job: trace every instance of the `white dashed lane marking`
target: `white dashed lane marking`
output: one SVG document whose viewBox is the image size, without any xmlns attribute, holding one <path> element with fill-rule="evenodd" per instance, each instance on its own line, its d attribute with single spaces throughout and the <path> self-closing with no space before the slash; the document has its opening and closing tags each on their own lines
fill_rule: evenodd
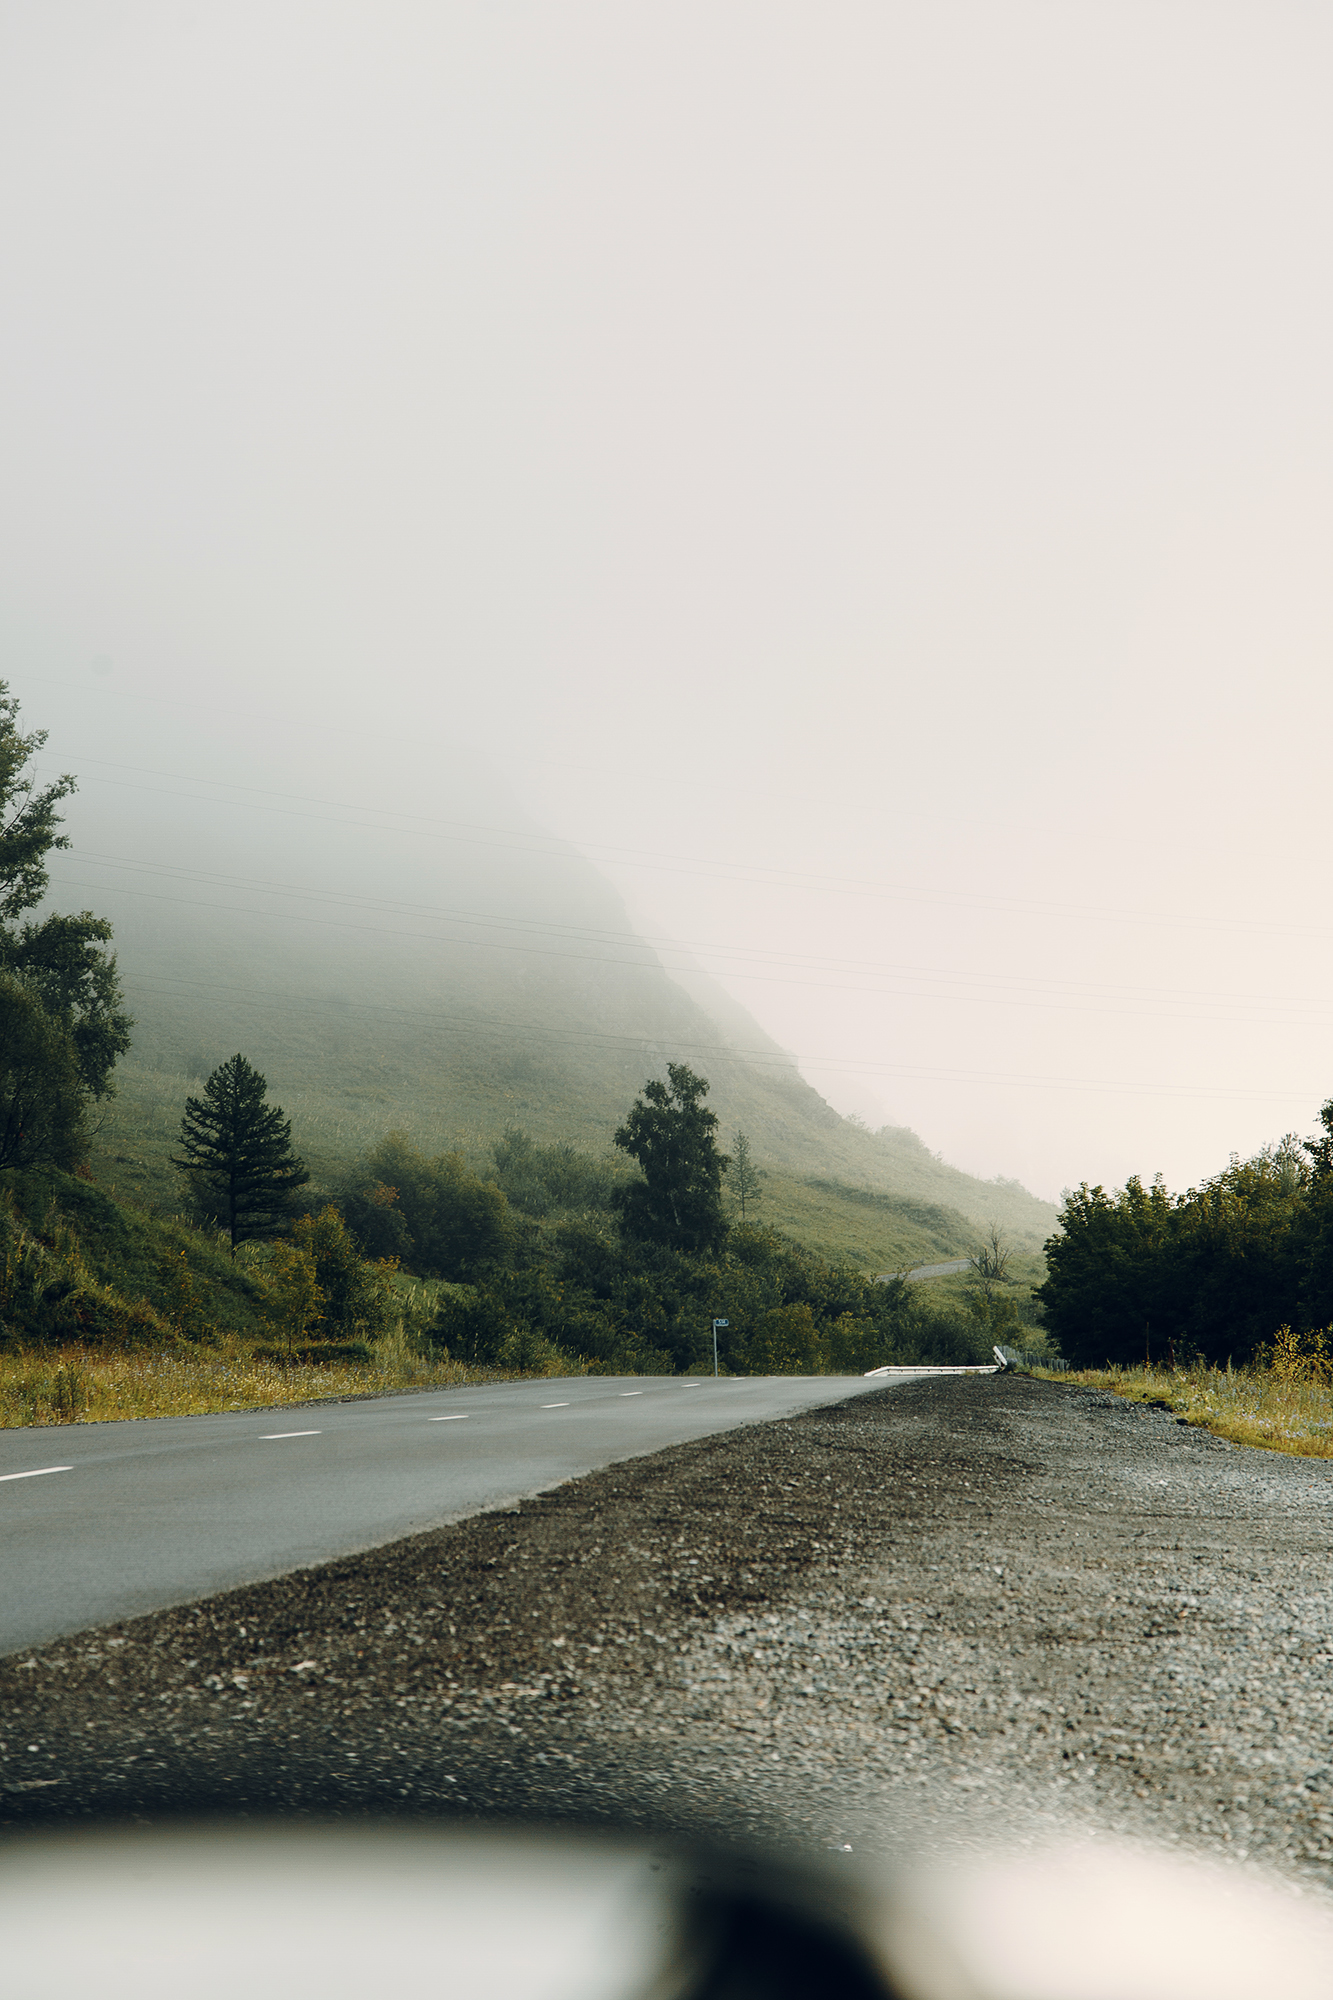
<svg viewBox="0 0 1333 2000">
<path fill-rule="evenodd" d="M 540 1406 L 544 1409 L 555 1409 L 567 1407 L 571 1405 L 567 1402 L 560 1402 Z"/>
<path fill-rule="evenodd" d="M 58 1473 L 74 1469 L 70 1466 L 53 1466 L 0 1476 L 0 1483 Z"/>
<path fill-rule="evenodd" d="M 450 1413 L 450 1414 L 431 1418 L 427 1421 L 434 1423 L 450 1421 L 458 1421 L 465 1420 L 471 1413 Z"/>
<path fill-rule="evenodd" d="M 301 1437 L 315 1436 L 323 1434 L 318 1430 L 304 1430 L 285 1433 L 260 1434 L 260 1441 L 270 1441 Z"/>
</svg>

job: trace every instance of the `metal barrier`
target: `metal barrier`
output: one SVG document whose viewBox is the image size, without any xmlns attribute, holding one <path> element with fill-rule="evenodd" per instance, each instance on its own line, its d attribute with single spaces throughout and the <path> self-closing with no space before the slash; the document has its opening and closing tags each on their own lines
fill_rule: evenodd
<svg viewBox="0 0 1333 2000">
<path fill-rule="evenodd" d="M 999 1372 L 1006 1365 L 1002 1362 L 986 1364 L 951 1365 L 911 1364 L 889 1364 L 864 1372 L 863 1379 L 896 1377 L 949 1376 Z"/>
<path fill-rule="evenodd" d="M 1017 1350 L 1009 1346 L 996 1344 L 993 1349 L 999 1369 L 1029 1371 L 1034 1368 L 1043 1368 L 1056 1372 L 1067 1372 L 1070 1366 L 1066 1360 L 1032 1352 Z"/>
</svg>

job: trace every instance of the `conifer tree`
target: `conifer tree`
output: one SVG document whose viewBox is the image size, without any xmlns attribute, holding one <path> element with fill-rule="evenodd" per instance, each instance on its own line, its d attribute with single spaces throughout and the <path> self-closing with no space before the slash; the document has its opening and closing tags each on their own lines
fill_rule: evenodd
<svg viewBox="0 0 1333 2000">
<path fill-rule="evenodd" d="M 196 1207 L 228 1229 L 233 1256 L 239 1242 L 271 1232 L 290 1216 L 292 1195 L 309 1181 L 309 1173 L 291 1148 L 291 1126 L 278 1107 L 266 1105 L 267 1081 L 239 1053 L 209 1075 L 202 1098 L 188 1098 L 179 1136 L 183 1156 L 171 1162 L 192 1180 Z"/>
<path fill-rule="evenodd" d="M 750 1142 L 746 1134 L 738 1129 L 731 1156 L 731 1177 L 729 1185 L 730 1193 L 739 1205 L 742 1224 L 747 1221 L 749 1211 L 757 1206 L 761 1198 L 760 1173 L 754 1162 Z"/>
</svg>

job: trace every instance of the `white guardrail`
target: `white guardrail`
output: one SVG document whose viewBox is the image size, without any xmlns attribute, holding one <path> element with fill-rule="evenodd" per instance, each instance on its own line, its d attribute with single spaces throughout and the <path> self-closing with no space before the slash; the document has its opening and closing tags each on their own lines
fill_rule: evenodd
<svg viewBox="0 0 1333 2000">
<path fill-rule="evenodd" d="M 1007 1365 L 1002 1361 L 997 1363 L 961 1365 L 925 1365 L 903 1364 L 885 1365 L 865 1372 L 862 1379 L 931 1376 L 953 1376 L 999 1372 Z"/>
</svg>

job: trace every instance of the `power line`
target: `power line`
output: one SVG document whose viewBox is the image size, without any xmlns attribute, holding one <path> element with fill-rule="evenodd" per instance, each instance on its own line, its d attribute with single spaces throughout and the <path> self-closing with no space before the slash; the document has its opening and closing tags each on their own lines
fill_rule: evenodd
<svg viewBox="0 0 1333 2000">
<path fill-rule="evenodd" d="M 1308 1103 L 1311 1094 L 1307 1088 L 1262 1091 L 1070 1077 L 1055 1077 L 890 1063 L 878 1058 L 842 1057 L 803 1057 L 799 1060 L 780 1051 L 747 1048 L 737 1044 L 692 1042 L 667 1035 L 617 1034 L 495 1019 L 475 1014 L 455 1015 L 376 1002 L 338 1000 L 339 1010 L 387 1015 L 504 1036 L 524 1035 L 550 1041 L 614 1046 L 628 1052 L 674 1051 L 680 1054 L 710 1055 L 758 1069 L 781 1070 L 801 1082 L 807 1069 L 827 1074 L 871 1073 L 890 1078 L 902 1078 L 1188 1099 Z M 289 1013 L 292 1005 L 326 1006 L 327 994 L 284 993 L 280 1001 L 257 999 L 253 987 L 224 987 L 213 981 L 190 981 L 171 975 L 132 981 L 134 989 L 165 991 L 177 989 L 236 994 L 259 1013 Z"/>
<path fill-rule="evenodd" d="M 115 885 L 115 893 L 134 898 L 279 922 L 424 943 L 438 948 L 471 949 L 606 965 L 652 973 L 692 972 L 697 967 L 667 964 L 645 940 L 635 940 L 637 948 L 653 955 L 646 960 L 593 952 L 560 950 L 531 942 L 505 943 L 489 938 L 443 937 L 422 931 L 407 931 L 331 917 L 251 908 Z M 984 983 L 963 975 L 899 974 L 903 977 L 961 979 L 983 986 L 980 992 L 933 992 L 899 986 L 856 984 L 804 978 L 788 978 L 740 967 L 725 975 L 733 980 L 830 992 L 847 992 L 866 997 L 945 1001 L 959 1005 L 1125 1018 L 1176 1021 L 1205 1020 L 1215 1025 L 1271 1025 L 1263 1015 L 1188 1014 L 1180 1010 L 1152 1012 L 1146 1009 L 1099 1004 L 1072 1005 L 1030 994 L 1013 997 L 985 990 Z M 49 878 L 62 887 L 105 890 L 107 885 L 90 883 L 62 874 Z M 1322 1003 L 1288 1003 L 1318 1007 Z M 473 922 L 469 917 L 449 921 Z M 521 919 L 511 928 L 522 929 Z"/>
<path fill-rule="evenodd" d="M 1173 989 L 975 973 L 949 968 L 912 966 L 890 961 L 842 958 L 823 954 L 791 952 L 568 923 L 443 906 L 233 874 L 79 851 L 80 861 L 156 878 L 211 883 L 269 896 L 287 895 L 347 909 L 379 910 L 514 932 L 663 952 L 702 953 L 740 962 L 801 968 L 806 967 L 962 983 L 989 993 L 1012 991 L 1021 996 L 1050 992 L 1097 998 L 1179 1000 L 1212 1005 L 1230 1004 L 1257 1008 L 1330 1010 L 1333 999 L 1204 994 L 1195 989 Z M 61 876 L 67 886 L 103 888 Z M 198 899 L 197 907 L 220 907 Z"/>
<path fill-rule="evenodd" d="M 93 756 L 76 760 L 183 783 L 249 793 L 250 798 L 214 798 L 199 792 L 166 792 L 157 787 L 90 774 L 90 782 L 196 803 L 209 803 L 376 832 L 543 854 L 550 858 L 693 876 L 700 878 L 839 893 L 877 900 L 918 902 L 1086 919 L 1119 924 L 1314 937 L 1330 937 L 1329 927 L 1236 917 L 1206 917 L 1190 911 L 1133 911 L 1071 901 L 1000 896 L 788 869 L 597 842 L 574 842 L 533 829 L 506 828 L 354 802 L 328 800 L 306 795 L 123 764 Z M 342 813 L 377 814 L 378 819 L 330 819 L 327 814 L 298 811 L 296 805 L 323 806 Z M 264 805 L 263 800 L 286 800 L 287 805 Z"/>
</svg>

